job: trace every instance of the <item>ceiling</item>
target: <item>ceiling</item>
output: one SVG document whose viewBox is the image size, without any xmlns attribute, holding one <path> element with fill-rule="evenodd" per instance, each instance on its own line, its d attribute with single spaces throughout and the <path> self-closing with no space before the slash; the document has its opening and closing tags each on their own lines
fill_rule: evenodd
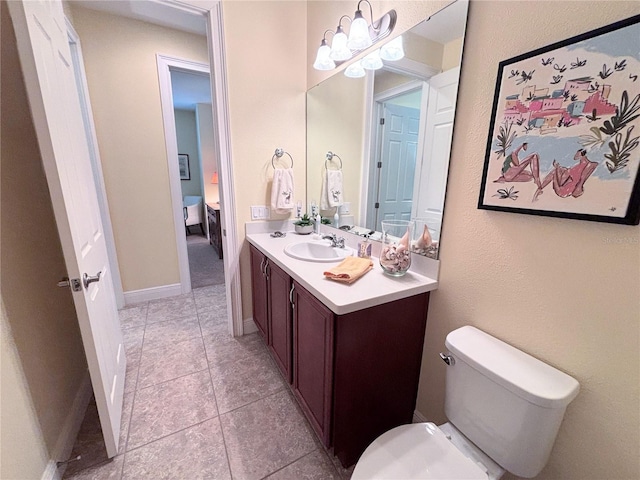
<svg viewBox="0 0 640 480">
<path fill-rule="evenodd" d="M 69 0 L 69 3 L 75 7 L 87 8 L 127 17 L 200 35 L 206 35 L 206 22 L 204 16 L 194 14 L 192 10 L 180 7 L 180 3 L 157 0 Z"/>
</svg>

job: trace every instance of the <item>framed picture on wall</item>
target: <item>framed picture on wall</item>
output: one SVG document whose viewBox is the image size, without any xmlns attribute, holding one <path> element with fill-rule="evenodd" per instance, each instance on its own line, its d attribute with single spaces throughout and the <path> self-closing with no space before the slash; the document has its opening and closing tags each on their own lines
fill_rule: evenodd
<svg viewBox="0 0 640 480">
<path fill-rule="evenodd" d="M 478 208 L 594 221 L 638 225 L 640 218 L 640 19 L 639 15 L 500 62 L 494 99 Z"/>
<path fill-rule="evenodd" d="M 182 180 L 190 180 L 190 176 L 189 155 L 187 154 L 178 154 L 178 159 L 180 178 Z"/>
</svg>

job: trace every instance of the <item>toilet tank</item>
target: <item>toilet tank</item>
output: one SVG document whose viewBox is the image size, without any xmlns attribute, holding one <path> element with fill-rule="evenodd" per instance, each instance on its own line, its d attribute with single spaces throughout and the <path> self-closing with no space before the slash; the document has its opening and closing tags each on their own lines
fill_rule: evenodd
<svg viewBox="0 0 640 480">
<path fill-rule="evenodd" d="M 444 343 L 454 361 L 447 367 L 446 380 L 445 413 L 450 422 L 478 447 L 509 472 L 522 477 L 531 478 L 536 476 L 546 465 L 567 406 L 578 395 L 579 383 L 568 375 L 501 341 L 471 326 L 466 326 L 451 332 Z"/>
</svg>

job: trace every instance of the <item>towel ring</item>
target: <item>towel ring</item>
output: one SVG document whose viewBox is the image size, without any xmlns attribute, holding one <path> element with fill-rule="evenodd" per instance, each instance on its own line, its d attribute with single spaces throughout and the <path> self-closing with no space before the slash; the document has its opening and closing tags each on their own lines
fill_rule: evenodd
<svg viewBox="0 0 640 480">
<path fill-rule="evenodd" d="M 276 168 L 274 162 L 276 158 L 281 158 L 284 154 L 288 155 L 291 161 L 291 168 L 293 168 L 293 160 L 292 156 L 281 148 L 277 148 L 275 151 L 274 155 L 272 157 L 272 166 L 275 170 Z"/>
<path fill-rule="evenodd" d="M 336 154 L 330 151 L 328 151 L 326 155 L 325 165 L 325 169 L 329 169 L 327 167 L 327 162 L 332 160 L 334 158 L 332 157 L 337 157 L 339 159 L 340 163 L 340 168 L 338 169 L 342 170 L 342 166 L 343 166 L 341 158 Z"/>
</svg>

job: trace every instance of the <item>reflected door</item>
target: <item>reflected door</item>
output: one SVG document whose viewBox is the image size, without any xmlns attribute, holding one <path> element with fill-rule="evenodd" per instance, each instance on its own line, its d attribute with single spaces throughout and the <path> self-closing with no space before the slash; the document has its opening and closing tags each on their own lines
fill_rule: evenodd
<svg viewBox="0 0 640 480">
<path fill-rule="evenodd" d="M 416 178 L 416 184 L 421 188 L 416 188 L 416 192 L 414 217 L 424 219 L 431 229 L 435 239 L 439 239 L 439 233 L 443 211 L 454 122 L 456 100 L 458 88 L 459 68 L 455 68 L 432 77 L 429 81 L 429 90 L 425 132 L 425 141 L 420 172 Z"/>
<path fill-rule="evenodd" d="M 377 168 L 379 169 L 377 188 L 373 207 L 376 211 L 375 220 L 375 229 L 381 232 L 381 221 L 396 219 L 410 220 L 411 216 L 413 200 L 413 193 L 420 119 L 420 109 L 385 102 L 384 106 L 380 152 Z"/>
</svg>

